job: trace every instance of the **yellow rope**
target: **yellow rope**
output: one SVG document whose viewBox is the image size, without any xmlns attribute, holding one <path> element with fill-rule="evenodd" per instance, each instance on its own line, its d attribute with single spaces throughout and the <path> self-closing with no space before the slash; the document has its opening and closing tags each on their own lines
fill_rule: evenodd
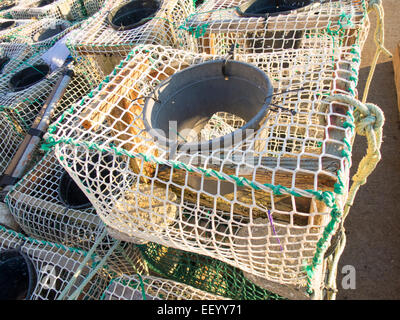
<svg viewBox="0 0 400 320">
<path fill-rule="evenodd" d="M 377 25 L 375 31 L 374 37 L 374 41 L 377 47 L 370 70 L 365 87 L 362 102 L 366 103 L 370 87 L 372 80 L 380 54 L 382 53 L 386 54 L 390 58 L 392 58 L 392 54 L 385 48 L 384 43 L 384 11 L 383 6 L 380 0 L 370 0 L 368 10 L 369 14 L 372 10 L 376 10 L 377 21 Z"/>
<path fill-rule="evenodd" d="M 352 178 L 353 182 L 347 196 L 347 200 L 344 207 L 341 223 L 338 232 L 343 232 L 342 237 L 340 242 L 334 253 L 333 259 L 329 266 L 327 283 L 325 288 L 328 289 L 327 299 L 336 299 L 336 278 L 338 261 L 344 249 L 345 243 L 345 237 L 343 224 L 354 201 L 356 195 L 361 185 L 365 184 L 369 175 L 373 172 L 381 158 L 380 148 L 382 143 L 383 127 L 385 120 L 382 110 L 376 105 L 369 103 L 363 103 L 353 97 L 345 95 L 334 95 L 327 98 L 328 101 L 332 101 L 339 102 L 351 105 L 355 107 L 354 116 L 356 133 L 367 138 L 368 146 L 366 154 L 360 162 L 356 173 Z"/>
</svg>

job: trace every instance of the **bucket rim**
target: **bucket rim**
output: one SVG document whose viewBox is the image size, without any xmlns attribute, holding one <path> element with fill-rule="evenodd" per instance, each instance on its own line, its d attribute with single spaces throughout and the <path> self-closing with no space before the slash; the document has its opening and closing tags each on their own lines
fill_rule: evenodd
<svg viewBox="0 0 400 320">
<path fill-rule="evenodd" d="M 123 3 L 117 6 L 110 11 L 107 16 L 106 21 L 114 30 L 119 31 L 126 31 L 134 29 L 139 27 L 145 24 L 151 20 L 151 18 L 155 17 L 158 12 L 160 11 L 162 4 L 163 0 L 146 0 L 152 2 L 157 5 L 157 9 L 151 14 L 145 18 L 141 18 L 141 20 L 127 26 L 119 26 L 115 24 L 114 24 L 113 20 L 115 16 L 116 13 L 122 8 L 131 4 L 137 3 L 141 3 L 147 1 L 137 0 L 131 0 L 131 1 Z"/>
<path fill-rule="evenodd" d="M 212 60 L 190 66 L 175 73 L 159 83 L 149 96 L 146 96 L 142 112 L 142 119 L 146 132 L 152 137 L 157 139 L 156 144 L 163 149 L 167 149 L 171 147 L 175 147 L 177 151 L 190 150 L 195 150 L 199 151 L 204 150 L 212 150 L 213 145 L 222 145 L 225 147 L 223 148 L 230 147 L 239 140 L 232 138 L 242 135 L 240 141 L 242 141 L 246 139 L 245 133 L 247 129 L 259 130 L 259 124 L 266 115 L 270 107 L 270 103 L 272 99 L 273 90 L 273 86 L 271 81 L 267 74 L 257 67 L 251 64 L 235 60 L 229 60 L 220 59 L 216 60 Z M 254 117 L 241 127 L 228 134 L 205 141 L 200 141 L 193 143 L 182 143 L 180 144 L 159 134 L 153 130 L 153 128 L 147 118 L 147 115 L 149 107 L 149 101 L 153 99 L 154 94 L 158 91 L 158 89 L 168 84 L 174 76 L 182 74 L 184 72 L 190 72 L 194 69 L 207 64 L 216 64 L 218 63 L 227 64 L 231 63 L 244 65 L 254 70 L 262 75 L 268 87 L 266 94 L 266 98 L 261 108 Z M 235 143 L 229 143 L 233 141 Z"/>
</svg>

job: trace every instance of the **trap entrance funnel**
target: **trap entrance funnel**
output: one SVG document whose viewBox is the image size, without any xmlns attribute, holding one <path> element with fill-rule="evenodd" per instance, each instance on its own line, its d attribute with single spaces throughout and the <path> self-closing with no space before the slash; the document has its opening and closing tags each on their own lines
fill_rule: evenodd
<svg viewBox="0 0 400 320">
<path fill-rule="evenodd" d="M 57 0 L 41 0 L 37 5 L 37 7 L 42 7 L 46 6 L 55 2 Z"/>
<path fill-rule="evenodd" d="M 146 98 L 143 113 L 143 121 L 146 129 L 160 146 L 166 148 L 174 146 L 182 150 L 210 150 L 214 147 L 228 147 L 234 142 L 238 142 L 259 128 L 259 123 L 267 114 L 273 90 L 272 84 L 266 74 L 255 66 L 246 63 L 235 61 L 216 60 L 203 63 L 189 67 L 173 75 L 159 84 L 150 96 Z M 187 138 L 194 133 L 198 134 L 215 113 L 225 112 L 241 118 L 245 121 L 244 125 L 229 134 L 205 141 L 188 142 Z"/>
<path fill-rule="evenodd" d="M 142 25 L 149 21 L 154 17 L 161 6 L 160 2 L 156 0 L 134 0 L 119 6 L 113 9 L 109 14 L 107 18 L 108 22 L 112 27 L 114 29 L 120 31 L 133 29 Z"/>
<path fill-rule="evenodd" d="M 10 86 L 13 91 L 20 91 L 26 89 L 35 84 L 43 80 L 50 71 L 50 67 L 45 64 L 41 64 L 37 65 L 31 66 L 20 71 L 13 75 L 9 82 Z"/>
<path fill-rule="evenodd" d="M 35 288 L 37 280 L 36 271 L 29 257 L 20 251 L 15 249 L 8 250 L 0 251 L 0 300 L 20 300 L 29 299 Z"/>
</svg>

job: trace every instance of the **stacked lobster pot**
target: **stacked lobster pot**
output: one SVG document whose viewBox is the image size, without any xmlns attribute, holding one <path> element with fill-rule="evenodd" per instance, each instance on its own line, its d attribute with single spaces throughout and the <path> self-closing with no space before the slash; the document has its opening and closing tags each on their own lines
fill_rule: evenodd
<svg viewBox="0 0 400 320">
<path fill-rule="evenodd" d="M 99 260 L 95 255 L 88 256 L 85 251 L 27 237 L 22 234 L 0 226 L 0 276 L 2 288 L 0 295 L 0 300 L 55 300 L 63 296 L 67 297 L 82 286 L 77 298 L 81 300 L 100 299 L 110 280 L 111 275 L 94 269 Z M 76 279 L 72 285 L 71 280 L 76 274 Z M 94 273 L 89 279 L 87 276 Z M 79 270 L 79 275 L 75 272 Z"/>
<path fill-rule="evenodd" d="M 308 38 L 339 31 L 345 33 L 345 42 L 341 46 L 349 46 L 354 43 L 354 38 L 359 38 L 359 44 L 362 48 L 366 36 L 364 23 L 368 23 L 365 18 L 365 4 L 363 0 L 278 0 L 207 0 L 197 7 L 196 13 L 188 17 L 180 29 L 183 33 L 191 33 L 197 40 L 196 46 L 192 50 L 214 54 L 228 54 L 233 46 L 237 52 L 243 54 L 264 53 L 310 47 Z M 319 42 L 313 42 L 314 48 L 320 48 Z"/>
<path fill-rule="evenodd" d="M 81 21 L 99 10 L 104 2 L 103 0 L 27 0 L 29 1 L 24 1 L 13 7 L 8 10 L 8 15 L 15 19 L 33 19 L 31 18 L 40 19 L 44 18 L 57 19 L 61 19 L 71 21 Z"/>
<path fill-rule="evenodd" d="M 58 162 L 53 153 L 49 152 L 45 156 L 7 195 L 5 201 L 9 208 L 14 219 L 25 233 L 34 238 L 81 249 L 87 251 L 91 249 L 104 230 L 104 225 L 96 214 L 95 210 L 86 196 L 78 187 L 74 181 Z M 107 263 L 111 270 L 118 274 L 148 274 L 147 266 L 141 257 L 140 251 L 131 243 L 120 243 L 112 255 L 108 258 Z M 95 253 L 102 258 L 109 250 L 115 241 L 107 236 L 97 245 Z M 109 172 L 107 159 L 104 159 L 104 166 L 101 170 L 105 180 Z M 89 167 L 79 168 L 83 174 L 93 175 L 93 168 Z"/>
<path fill-rule="evenodd" d="M 54 124 L 49 139 L 60 162 L 94 205 L 99 216 L 109 228 L 136 243 L 151 242 L 212 257 L 242 270 L 247 278 L 259 286 L 271 291 L 278 283 L 284 290 L 279 293 L 284 297 L 308 297 L 309 288 L 320 289 L 325 265 L 319 264 L 311 280 L 305 269 L 317 255 L 319 244 L 331 219 L 332 203 L 322 197 L 335 191 L 339 182 L 347 188 L 350 158 L 341 153 L 354 134 L 351 129 L 342 127 L 352 111 L 352 106 L 331 101 L 326 96 L 335 93 L 351 94 L 355 84 L 351 79 L 359 68 L 358 50 L 345 47 L 324 45 L 333 42 L 331 35 L 309 38 L 312 49 L 302 48 L 255 54 L 236 53 L 233 60 L 225 55 L 199 54 L 183 50 L 151 45 L 136 47 L 98 90 L 81 105 L 68 112 Z M 108 179 L 98 174 L 105 157 L 110 161 Z M 84 174 L 78 169 L 89 165 L 97 168 L 92 175 Z"/>
<path fill-rule="evenodd" d="M 128 276 L 125 275 L 121 277 L 112 279 L 107 287 L 104 291 L 101 300 L 227 300 L 222 297 L 210 294 L 193 287 L 181 283 L 166 279 L 152 276 L 142 276 L 138 275 Z"/>
<path fill-rule="evenodd" d="M 179 46 L 186 47 L 186 39 L 192 40 L 184 35 L 185 39 L 181 39 L 176 30 L 184 21 L 189 14 L 193 13 L 193 5 L 191 0 L 123 0 L 113 1 L 107 0 L 100 11 L 84 23 L 81 29 L 76 31 L 69 41 L 68 46 L 74 56 L 88 56 L 94 59 L 102 66 L 105 73 L 107 74 L 113 71 L 114 67 L 129 53 L 134 46 L 142 44 L 156 44 L 175 47 Z"/>
</svg>

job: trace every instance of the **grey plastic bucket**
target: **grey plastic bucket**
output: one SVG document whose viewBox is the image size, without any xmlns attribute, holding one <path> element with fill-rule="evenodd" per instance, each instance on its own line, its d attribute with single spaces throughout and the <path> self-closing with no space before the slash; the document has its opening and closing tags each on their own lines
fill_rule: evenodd
<svg viewBox="0 0 400 320">
<path fill-rule="evenodd" d="M 52 27 L 47 28 L 39 31 L 32 36 L 32 40 L 35 42 L 39 42 L 44 41 L 57 35 L 64 31 L 69 27 L 62 24 L 60 24 Z"/>
<path fill-rule="evenodd" d="M 161 6 L 160 2 L 156 0 L 134 0 L 127 3 L 125 3 L 111 10 L 107 17 L 108 22 L 114 29 L 119 31 L 126 30 L 130 30 L 139 27 L 147 22 L 156 15 Z"/>
<path fill-rule="evenodd" d="M 38 64 L 30 67 L 25 68 L 13 75 L 10 80 L 9 83 L 10 88 L 15 92 L 24 90 L 39 82 L 45 78 L 50 71 L 50 67 L 45 64 Z"/>
<path fill-rule="evenodd" d="M 31 261 L 27 255 L 16 249 L 10 249 L 8 250 L 0 251 L 0 300 L 29 300 L 36 286 L 37 280 L 36 271 Z"/>
<path fill-rule="evenodd" d="M 258 130 L 260 121 L 266 116 L 270 104 L 273 87 L 267 75 L 260 69 L 252 65 L 237 61 L 216 60 L 203 63 L 189 67 L 173 75 L 159 84 L 150 96 L 146 98 L 143 113 L 143 121 L 147 131 L 161 147 L 168 148 L 174 147 L 179 150 L 212 150 L 212 148 L 227 147 L 251 134 L 248 130 Z M 247 121 L 244 126 L 227 135 L 206 141 L 186 142 L 183 132 L 189 130 L 200 131 L 213 115 L 218 112 L 226 112 L 237 116 Z"/>
</svg>

